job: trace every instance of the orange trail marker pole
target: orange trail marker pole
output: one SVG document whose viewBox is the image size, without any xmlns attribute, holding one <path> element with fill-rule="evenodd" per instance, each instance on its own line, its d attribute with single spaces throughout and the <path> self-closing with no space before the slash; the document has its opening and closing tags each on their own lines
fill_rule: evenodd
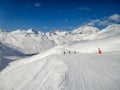
<svg viewBox="0 0 120 90">
<path fill-rule="evenodd" d="M 99 47 L 98 50 L 98 54 L 102 54 L 102 51 Z"/>
</svg>

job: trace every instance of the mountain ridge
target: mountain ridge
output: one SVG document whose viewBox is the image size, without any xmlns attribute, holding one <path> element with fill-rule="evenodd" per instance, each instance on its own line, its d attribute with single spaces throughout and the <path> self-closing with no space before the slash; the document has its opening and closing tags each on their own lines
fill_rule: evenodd
<svg viewBox="0 0 120 90">
<path fill-rule="evenodd" d="M 10 45 L 10 47 L 15 49 L 21 52 L 28 54 L 40 53 L 46 50 L 56 46 L 59 45 L 64 45 L 69 43 L 82 41 L 87 40 L 92 40 L 105 38 L 115 36 L 120 34 L 120 29 L 119 31 L 120 25 L 118 24 L 112 24 L 114 25 L 109 25 L 109 26 L 101 30 L 98 29 L 98 28 L 91 26 L 83 26 L 73 30 L 74 31 L 67 31 L 55 30 L 48 32 L 45 33 L 43 32 L 32 29 L 24 30 L 20 30 L 20 29 L 15 31 L 9 32 L 5 32 L 7 31 L 0 30 L 0 42 L 7 45 Z"/>
</svg>

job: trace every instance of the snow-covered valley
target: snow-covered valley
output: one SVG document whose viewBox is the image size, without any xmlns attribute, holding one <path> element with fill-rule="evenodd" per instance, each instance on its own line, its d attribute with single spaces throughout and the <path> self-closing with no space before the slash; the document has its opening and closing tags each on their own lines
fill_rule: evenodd
<svg viewBox="0 0 120 90">
<path fill-rule="evenodd" d="M 46 33 L 38 32 L 37 32 L 33 30 L 23 31 L 19 30 L 12 32 L 5 32 L 1 31 L 0 34 L 1 41 L 0 46 L 0 54 L 1 58 L 0 59 L 3 63 L 3 60 L 6 61 L 10 60 L 15 61 L 10 63 L 8 61 L 6 66 L 5 67 L 1 69 L 0 74 L 0 90 L 120 90 L 120 39 L 120 25 L 119 25 L 113 24 L 115 25 L 111 25 L 106 28 L 102 30 L 100 30 L 94 27 L 90 26 L 84 26 L 70 32 L 64 31 L 54 31 Z M 98 54 L 98 48 L 102 49 L 102 54 Z M 0 63 L 1 67 L 2 66 L 4 64 Z"/>
</svg>

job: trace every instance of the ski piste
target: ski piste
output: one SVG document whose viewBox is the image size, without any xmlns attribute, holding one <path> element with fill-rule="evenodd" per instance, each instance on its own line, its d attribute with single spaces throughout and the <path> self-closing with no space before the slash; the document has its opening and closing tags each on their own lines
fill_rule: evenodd
<svg viewBox="0 0 120 90">
<path fill-rule="evenodd" d="M 5 60 L 12 60 L 12 62 L 7 64 L 0 72 L 0 90 L 120 90 L 120 46 L 120 25 L 111 25 L 106 28 L 102 30 L 92 34 L 89 34 L 85 32 L 81 34 L 81 28 L 76 30 L 73 31 L 75 32 L 68 33 L 64 31 L 57 31 L 46 33 L 34 33 L 32 30 L 24 31 L 19 30 L 17 31 L 7 33 L 5 37 L 1 39 L 0 50 L 0 54 L 2 57 L 2 62 Z M 99 47 L 102 52 L 101 54 L 98 53 Z M 89 33 L 88 25 L 87 29 Z M 48 46 L 46 44 L 49 42 Z M 4 34 L 0 34 L 0 36 L 2 35 Z M 55 35 L 53 34 L 56 33 Z M 32 47 L 35 46 L 34 48 Z"/>
</svg>

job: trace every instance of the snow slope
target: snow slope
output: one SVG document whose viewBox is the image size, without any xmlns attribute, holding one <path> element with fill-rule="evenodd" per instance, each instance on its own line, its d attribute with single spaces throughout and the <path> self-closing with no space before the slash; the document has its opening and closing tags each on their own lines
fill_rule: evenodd
<svg viewBox="0 0 120 90">
<path fill-rule="evenodd" d="M 2 43 L 0 43 L 0 71 L 3 69 L 11 62 L 18 59 L 26 57 L 25 56 L 25 54 L 21 52 L 14 49 L 15 48 L 10 48 L 10 47 L 5 45 Z"/>
<path fill-rule="evenodd" d="M 110 25 L 104 29 L 97 33 L 98 37 L 101 38 L 106 38 L 118 35 L 120 35 L 120 25 L 118 24 L 112 24 L 114 25 Z"/>
<path fill-rule="evenodd" d="M 120 52 L 114 53 L 116 52 L 111 52 L 113 53 L 105 53 L 101 55 L 93 54 L 83 54 L 69 55 L 61 56 L 63 61 L 67 64 L 69 68 L 66 73 L 67 80 L 66 78 L 65 81 L 66 84 L 63 90 L 120 90 L 120 59 Z"/>
<path fill-rule="evenodd" d="M 0 72 L 0 90 L 120 90 L 120 42 L 119 25 L 113 25 L 109 26 L 105 29 L 96 33 L 88 35 L 89 34 L 74 34 L 71 32 L 65 32 L 65 33 L 57 31 L 55 35 L 46 35 L 46 37 L 49 41 L 53 41 L 52 40 L 59 44 L 55 47 L 54 48 L 46 49 L 46 51 L 40 53 L 40 54 L 29 57 L 10 63 L 5 69 Z M 97 52 L 97 48 L 101 48 L 103 54 L 99 55 Z M 29 33 L 33 33 L 30 29 Z M 33 36 L 37 34 L 32 34 Z"/>
<path fill-rule="evenodd" d="M 92 47 L 92 45 L 94 41 L 89 41 L 79 42 L 80 47 L 79 45 L 78 47 L 78 43 L 74 44 L 75 43 L 62 46 L 58 46 L 52 49 L 50 49 L 40 54 L 22 60 L 16 61 L 8 65 L 7 68 L 0 72 L 0 90 L 120 90 L 120 68 L 120 49 L 116 50 L 120 44 L 120 42 L 118 41 L 120 37 L 118 36 L 112 38 L 112 37 L 108 39 L 95 40 L 95 42 L 100 42 L 102 43 L 103 53 L 102 55 L 98 55 L 96 50 L 94 50 L 88 53 L 87 49 L 90 50 L 97 47 Z M 116 43 L 109 44 L 107 47 L 106 43 L 110 43 L 110 41 L 114 41 Z M 72 51 L 69 55 L 68 51 Z M 74 54 L 74 51 L 76 51 L 76 54 Z M 65 50 L 66 54 L 63 53 Z M 89 46 L 89 48 L 86 47 Z M 103 51 L 106 50 L 105 52 Z"/>
<path fill-rule="evenodd" d="M 14 49 L 15 48 L 10 48 L 9 46 L 5 45 L 2 43 L 0 43 L 0 57 L 15 56 L 24 56 L 25 54 L 21 52 Z"/>
<path fill-rule="evenodd" d="M 67 68 L 61 59 L 56 57 L 55 52 L 57 51 L 53 50 L 51 50 L 46 52 L 41 55 L 37 55 L 32 57 L 25 60 L 20 61 L 20 60 L 9 65 L 4 71 L 0 73 L 0 90 L 61 90 L 61 89 L 64 85 L 63 81 L 65 76 L 65 74 L 64 74 L 67 69 Z M 50 52 L 49 54 L 47 53 Z M 5 78 L 4 76 L 5 74 Z M 7 83 L 6 81 L 7 79 Z"/>
<path fill-rule="evenodd" d="M 93 40 L 84 41 L 78 42 L 73 42 L 66 45 L 64 46 L 67 48 L 64 48 L 70 50 L 74 51 L 74 50 L 79 52 L 80 53 L 93 53 L 97 52 L 98 48 L 102 48 L 100 49 L 104 52 L 107 52 L 120 51 L 120 46 L 119 48 L 120 42 L 119 38 L 120 40 L 120 36 L 118 35 L 113 37 L 108 38 Z"/>
</svg>

